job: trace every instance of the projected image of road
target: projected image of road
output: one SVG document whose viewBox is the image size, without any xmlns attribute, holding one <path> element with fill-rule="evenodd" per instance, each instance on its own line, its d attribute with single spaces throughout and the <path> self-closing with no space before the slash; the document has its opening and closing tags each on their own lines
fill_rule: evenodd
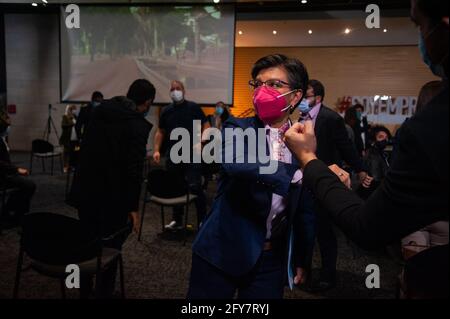
<svg viewBox="0 0 450 319">
<path fill-rule="evenodd" d="M 61 19 L 61 100 L 66 101 L 88 101 L 92 92 L 98 90 L 104 93 L 105 97 L 124 95 L 131 82 L 138 78 L 146 78 L 154 84 L 157 92 L 155 103 L 169 103 L 170 99 L 168 90 L 171 80 L 180 80 L 186 84 L 187 98 L 203 104 L 212 104 L 220 100 L 228 103 L 232 103 L 233 54 L 234 42 L 234 8 L 229 6 L 205 6 L 111 7 L 80 6 L 80 29 L 67 29 L 65 22 L 67 14 L 62 7 Z"/>
</svg>

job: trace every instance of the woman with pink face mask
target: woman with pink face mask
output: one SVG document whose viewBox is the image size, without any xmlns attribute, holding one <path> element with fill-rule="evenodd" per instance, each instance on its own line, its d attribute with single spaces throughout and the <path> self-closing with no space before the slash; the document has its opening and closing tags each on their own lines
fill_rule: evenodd
<svg viewBox="0 0 450 319">
<path fill-rule="evenodd" d="M 255 63 L 250 84 L 254 90 L 253 102 L 258 116 L 244 119 L 232 118 L 224 123 L 224 130 L 231 129 L 254 130 L 256 135 L 265 134 L 262 140 L 266 140 L 271 162 L 277 162 L 277 170 L 272 174 L 261 174 L 259 168 L 266 165 L 259 161 L 252 163 L 245 155 L 246 162 L 223 163 L 217 194 L 212 210 L 203 224 L 193 245 L 193 259 L 188 299 L 232 299 L 236 292 L 239 299 L 279 299 L 283 297 L 284 288 L 287 283 L 291 286 L 304 282 L 306 271 L 305 266 L 309 265 L 314 237 L 314 218 L 311 207 L 304 205 L 312 202 L 308 198 L 308 192 L 301 187 L 302 173 L 283 141 L 284 133 L 290 126 L 289 115 L 301 101 L 307 88 L 308 74 L 304 65 L 298 60 L 277 54 L 264 57 Z M 244 154 L 248 155 L 252 146 L 249 140 L 244 138 Z M 225 137 L 223 144 L 228 144 Z"/>
<path fill-rule="evenodd" d="M 304 93 L 304 89 L 296 88 L 289 84 L 288 73 L 286 69 L 279 67 L 271 67 L 261 71 L 255 78 L 249 82 L 250 86 L 254 88 L 253 102 L 257 116 L 265 125 L 274 128 L 279 128 L 288 123 L 289 116 L 294 109 L 302 100 Z"/>
</svg>

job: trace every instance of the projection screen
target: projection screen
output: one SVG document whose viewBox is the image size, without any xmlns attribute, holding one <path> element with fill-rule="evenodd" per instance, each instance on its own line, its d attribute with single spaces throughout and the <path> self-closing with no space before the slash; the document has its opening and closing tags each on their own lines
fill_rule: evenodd
<svg viewBox="0 0 450 319">
<path fill-rule="evenodd" d="M 61 102 L 76 102 L 89 101 L 93 91 L 100 91 L 108 98 L 119 95 L 125 95 L 129 86 L 135 79 L 146 78 L 154 84 L 157 92 L 155 103 L 170 103 L 169 88 L 171 80 L 180 80 L 186 85 L 187 99 L 206 105 L 221 101 L 232 104 L 235 19 L 234 6 L 203 6 L 80 6 L 80 28 L 67 29 L 65 7 L 61 6 L 60 30 L 61 58 Z"/>
</svg>

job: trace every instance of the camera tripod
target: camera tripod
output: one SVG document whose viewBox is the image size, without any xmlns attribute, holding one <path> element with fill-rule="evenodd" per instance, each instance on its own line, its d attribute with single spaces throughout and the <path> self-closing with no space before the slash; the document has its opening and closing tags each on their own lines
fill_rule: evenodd
<svg viewBox="0 0 450 319">
<path fill-rule="evenodd" d="M 51 114 L 52 109 L 52 105 L 50 103 L 48 106 L 48 117 L 46 125 L 44 132 L 43 139 L 47 141 L 49 141 L 50 136 L 52 132 L 52 128 L 58 142 L 59 138 L 57 130 Z"/>
</svg>

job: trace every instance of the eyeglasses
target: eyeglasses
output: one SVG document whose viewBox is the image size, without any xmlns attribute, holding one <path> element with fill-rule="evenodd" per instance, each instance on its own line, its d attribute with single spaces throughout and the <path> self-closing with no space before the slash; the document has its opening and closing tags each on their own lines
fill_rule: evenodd
<svg viewBox="0 0 450 319">
<path fill-rule="evenodd" d="M 263 81 L 255 80 L 251 80 L 250 79 L 249 84 L 252 89 L 256 89 L 264 85 L 275 89 L 280 89 L 284 87 L 290 87 L 290 84 L 281 80 L 279 80 L 272 79 L 264 82 Z"/>
</svg>

